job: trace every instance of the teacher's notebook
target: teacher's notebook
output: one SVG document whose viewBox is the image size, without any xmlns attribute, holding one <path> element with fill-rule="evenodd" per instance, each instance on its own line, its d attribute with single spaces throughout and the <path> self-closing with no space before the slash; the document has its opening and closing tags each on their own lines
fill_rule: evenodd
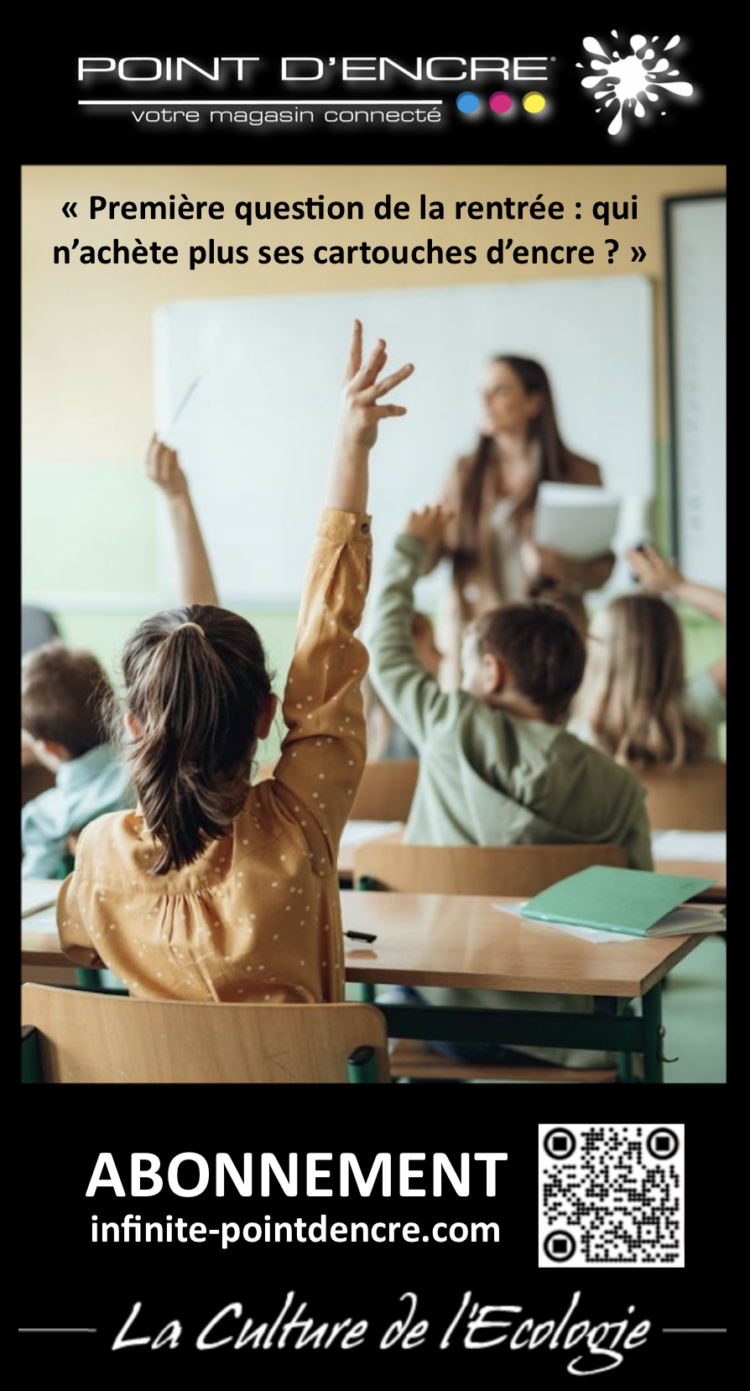
<svg viewBox="0 0 750 1391">
<path fill-rule="evenodd" d="M 646 938 L 696 931 L 719 931 L 726 926 L 725 918 L 719 913 L 689 909 L 683 914 L 673 910 L 713 884 L 713 879 L 597 866 L 592 866 L 553 885 L 529 901 L 521 910 L 522 917 L 536 921 Z"/>
</svg>

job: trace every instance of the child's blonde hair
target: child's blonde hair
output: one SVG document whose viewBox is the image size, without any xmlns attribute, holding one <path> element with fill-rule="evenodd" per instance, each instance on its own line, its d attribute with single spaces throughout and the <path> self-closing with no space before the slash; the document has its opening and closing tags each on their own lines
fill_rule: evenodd
<svg viewBox="0 0 750 1391">
<path fill-rule="evenodd" d="M 595 658 L 600 678 L 588 714 L 596 744 L 620 763 L 648 765 L 663 763 L 675 768 L 699 759 L 706 753 L 707 731 L 683 710 L 682 701 L 685 682 L 683 641 L 680 623 L 672 607 L 657 595 L 637 594 L 613 599 L 606 611 L 606 630 L 595 640 L 603 643 Z"/>
</svg>

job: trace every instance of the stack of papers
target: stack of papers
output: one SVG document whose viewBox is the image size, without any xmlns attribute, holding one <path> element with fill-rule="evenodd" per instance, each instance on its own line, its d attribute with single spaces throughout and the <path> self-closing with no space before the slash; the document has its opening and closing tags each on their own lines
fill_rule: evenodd
<svg viewBox="0 0 750 1391">
<path fill-rule="evenodd" d="M 620 500 L 604 488 L 553 482 L 542 482 L 539 486 L 536 506 L 535 539 L 538 544 L 573 559 L 586 560 L 602 555 L 610 549 L 618 524 L 620 509 Z"/>
</svg>

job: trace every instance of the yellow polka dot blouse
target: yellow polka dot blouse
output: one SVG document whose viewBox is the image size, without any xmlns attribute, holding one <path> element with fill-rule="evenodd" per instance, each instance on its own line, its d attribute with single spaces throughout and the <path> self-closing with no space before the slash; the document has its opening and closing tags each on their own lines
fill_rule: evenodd
<svg viewBox="0 0 750 1391">
<path fill-rule="evenodd" d="M 58 903 L 58 926 L 64 951 L 79 965 L 106 965 L 140 998 L 274 1003 L 342 1000 L 344 967 L 337 861 L 339 840 L 350 811 L 367 755 L 361 686 L 368 654 L 355 634 L 362 615 L 371 569 L 370 517 L 329 509 L 323 513 L 311 559 L 282 710 L 287 732 L 273 779 L 252 787 L 229 835 L 215 842 L 189 867 L 160 876 L 150 873 L 156 846 L 138 811 L 106 815 L 91 823 L 79 840 L 75 871 L 64 883 Z"/>
</svg>

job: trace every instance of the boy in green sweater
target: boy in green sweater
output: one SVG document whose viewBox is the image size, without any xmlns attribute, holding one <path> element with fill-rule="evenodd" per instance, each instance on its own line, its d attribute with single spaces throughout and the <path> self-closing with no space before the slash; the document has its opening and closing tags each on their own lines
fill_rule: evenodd
<svg viewBox="0 0 750 1391">
<path fill-rule="evenodd" d="M 442 508 L 436 507 L 413 513 L 395 544 L 375 606 L 370 640 L 371 678 L 385 705 L 420 753 L 420 774 L 405 837 L 412 844 L 493 846 L 554 843 L 615 844 L 625 848 L 632 869 L 653 869 L 649 827 L 642 790 L 633 773 L 569 733 L 563 722 L 584 674 L 585 646 L 581 635 L 561 608 L 542 601 L 508 605 L 484 616 L 468 631 L 463 650 L 463 688 L 446 694 L 416 656 L 411 632 L 415 585 L 447 519 Z M 473 1003 L 487 1007 L 537 1009 L 585 1008 L 584 1000 L 544 995 L 506 995 L 494 992 L 428 990 L 421 997 L 435 1003 Z M 528 1048 L 521 1051 L 569 1066 L 600 1066 L 601 1057 L 586 1051 Z"/>
<path fill-rule="evenodd" d="M 652 869 L 650 838 L 643 793 L 633 773 L 569 733 L 563 725 L 585 670 L 585 646 L 573 623 L 560 608 L 543 601 L 512 604 L 486 615 L 468 632 L 463 651 L 463 689 L 445 694 L 416 656 L 412 634 L 414 589 L 433 541 L 446 519 L 438 507 L 411 514 L 404 533 L 396 541 L 375 606 L 370 644 L 372 680 L 389 712 L 421 753 L 419 780 L 405 837 L 412 844 L 496 846 L 541 843 L 612 843 L 625 848 L 632 868 Z"/>
</svg>

